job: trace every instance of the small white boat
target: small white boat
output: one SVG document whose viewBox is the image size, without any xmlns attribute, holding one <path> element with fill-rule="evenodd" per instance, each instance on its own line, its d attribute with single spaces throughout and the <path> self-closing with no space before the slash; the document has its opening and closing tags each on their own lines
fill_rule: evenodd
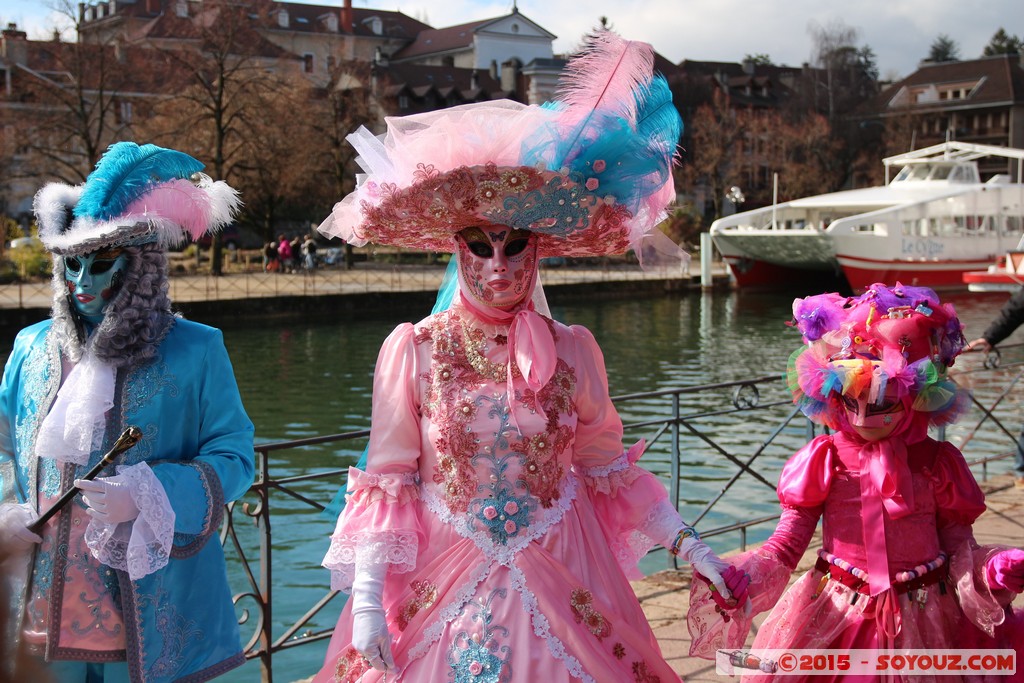
<svg viewBox="0 0 1024 683">
<path fill-rule="evenodd" d="M 1015 249 L 1004 254 L 996 264 L 988 266 L 986 270 L 965 272 L 962 277 L 969 290 L 973 292 L 1007 291 L 1014 292 L 1024 285 L 1024 239 Z"/>
<path fill-rule="evenodd" d="M 740 213 L 715 221 L 710 230 L 714 243 L 733 272 L 739 287 L 776 286 L 782 284 L 812 285 L 811 279 L 842 275 L 854 292 L 877 282 L 927 286 L 936 289 L 964 289 L 963 272 L 984 269 L 1024 237 L 1024 185 L 1001 174 L 982 184 L 976 160 L 990 155 L 1016 159 L 1019 179 L 1024 171 L 1024 150 L 952 141 L 884 159 L 887 185 L 839 192 L 798 199 Z M 889 182 L 891 167 L 902 168 Z"/>
</svg>

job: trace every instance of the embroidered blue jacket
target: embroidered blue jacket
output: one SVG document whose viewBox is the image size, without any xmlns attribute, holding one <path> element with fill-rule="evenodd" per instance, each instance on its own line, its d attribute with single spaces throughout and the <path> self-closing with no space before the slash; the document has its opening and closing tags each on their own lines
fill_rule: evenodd
<svg viewBox="0 0 1024 683">
<path fill-rule="evenodd" d="M 143 439 L 116 462 L 125 465 L 146 461 L 162 484 L 175 512 L 174 548 L 167 566 L 135 582 L 125 572 L 117 571 L 126 640 L 126 654 L 132 683 L 196 682 L 209 680 L 244 662 L 222 547 L 217 536 L 226 503 L 240 498 L 253 481 L 253 426 L 244 410 L 220 330 L 178 318 L 160 345 L 156 357 L 138 366 L 118 370 L 113 409 L 109 413 L 103 449 L 107 449 L 128 424 L 142 428 Z M 22 330 L 17 337 L 0 385 L 0 498 L 5 502 L 30 502 L 36 506 L 40 472 L 46 467 L 56 467 L 52 460 L 36 461 L 34 447 L 38 428 L 56 396 L 61 380 L 61 359 L 48 320 Z M 52 633 L 48 634 L 47 657 L 57 655 L 63 659 L 89 659 L 57 651 Z M 16 636 L 24 610 L 25 594 L 14 598 Z M 52 573 L 60 572 L 65 561 L 58 552 L 48 559 Z M 77 474 L 86 472 L 103 454 L 99 449 Z"/>
</svg>

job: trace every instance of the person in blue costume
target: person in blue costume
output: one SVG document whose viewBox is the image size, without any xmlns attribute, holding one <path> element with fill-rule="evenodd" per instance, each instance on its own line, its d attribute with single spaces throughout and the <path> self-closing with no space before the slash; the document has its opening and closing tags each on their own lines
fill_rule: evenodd
<svg viewBox="0 0 1024 683">
<path fill-rule="evenodd" d="M 6 645 L 61 683 L 154 683 L 210 680 L 245 662 L 218 532 L 225 504 L 242 496 L 254 481 L 253 426 L 243 406 L 220 330 L 183 319 L 170 309 L 166 247 L 229 224 L 240 203 L 235 190 L 200 173 L 204 165 L 186 154 L 154 146 L 123 142 L 112 145 L 82 185 L 48 184 L 37 194 L 34 205 L 41 240 L 53 259 L 53 301 L 51 317 L 18 333 L 0 388 L 0 544 L 14 551 L 3 567 L 11 598 Z M 139 427 L 143 438 L 92 481 L 81 480 L 128 425 Z M 80 492 L 35 534 L 27 527 L 73 486 Z"/>
</svg>

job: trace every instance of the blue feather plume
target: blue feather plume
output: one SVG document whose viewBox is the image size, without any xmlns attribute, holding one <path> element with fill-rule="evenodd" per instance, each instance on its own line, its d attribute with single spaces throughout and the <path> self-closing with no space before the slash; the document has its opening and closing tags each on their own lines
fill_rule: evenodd
<svg viewBox="0 0 1024 683">
<path fill-rule="evenodd" d="M 674 153 L 683 129 L 682 120 L 673 102 L 671 89 L 666 79 L 659 74 L 648 84 L 641 85 L 637 90 L 637 121 L 636 126 L 638 137 L 649 140 L 649 144 L 664 145 Z"/>
<path fill-rule="evenodd" d="M 140 146 L 132 142 L 119 142 L 110 146 L 86 180 L 81 197 L 74 209 L 75 217 L 90 217 L 97 220 L 108 220 L 123 213 L 132 202 L 150 189 L 153 184 L 170 180 L 190 177 L 204 168 L 204 164 L 187 154 L 150 144 Z"/>
</svg>

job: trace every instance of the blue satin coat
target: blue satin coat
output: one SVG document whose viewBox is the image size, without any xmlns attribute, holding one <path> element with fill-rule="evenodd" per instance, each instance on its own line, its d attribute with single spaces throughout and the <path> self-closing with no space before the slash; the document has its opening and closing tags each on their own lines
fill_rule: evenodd
<svg viewBox="0 0 1024 683">
<path fill-rule="evenodd" d="M 48 458 L 37 460 L 33 454 L 38 429 L 61 384 L 61 358 L 47 320 L 19 332 L 0 383 L 0 494 L 1 500 L 37 503 L 38 486 L 49 486 L 51 481 L 67 483 L 91 468 L 128 424 L 140 427 L 144 438 L 115 462 L 126 465 L 146 461 L 163 485 L 176 514 L 174 544 L 168 566 L 134 582 L 123 572 L 117 571 L 126 640 L 126 656 L 133 683 L 209 680 L 244 663 L 236 615 L 227 579 L 223 551 L 217 535 L 226 503 L 240 498 L 253 482 L 253 426 L 244 410 L 221 333 L 214 328 L 178 318 L 160 344 L 157 357 L 141 365 L 117 371 L 115 395 L 102 450 L 93 453 L 89 464 L 76 469 L 73 464 L 58 465 Z M 46 658 L 89 659 L 60 651 L 49 634 Z M 50 572 L 62 571 L 60 552 L 48 559 Z M 23 615 L 25 594 L 13 596 L 17 615 Z M 67 511 L 58 516 L 58 524 L 67 522 Z"/>
</svg>

